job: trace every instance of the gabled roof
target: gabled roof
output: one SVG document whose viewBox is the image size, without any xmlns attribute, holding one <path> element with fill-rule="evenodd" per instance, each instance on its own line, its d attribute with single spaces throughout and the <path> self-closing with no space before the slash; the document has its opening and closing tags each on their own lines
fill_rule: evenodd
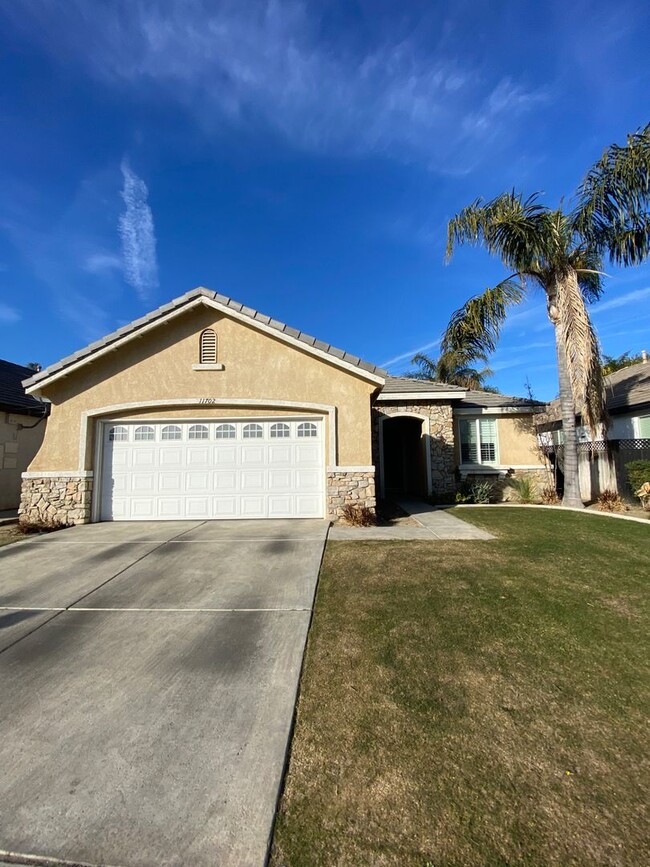
<svg viewBox="0 0 650 867">
<path fill-rule="evenodd" d="M 44 416 L 47 407 L 40 401 L 25 392 L 22 381 L 35 372 L 30 368 L 4 360 L 0 360 L 0 411 L 33 416 Z"/>
<path fill-rule="evenodd" d="M 381 385 L 386 374 L 381 368 L 261 313 L 217 292 L 201 287 L 197 287 L 146 315 L 129 323 L 97 341 L 53 364 L 24 381 L 24 386 L 31 391 L 44 386 L 47 381 L 59 377 L 86 362 L 96 355 L 113 348 L 119 343 L 128 339 L 144 328 L 150 327 L 197 304 L 206 303 L 247 322 L 261 330 L 273 333 L 290 343 L 302 344 L 305 349 L 315 355 L 325 356 L 332 363 L 352 370 L 360 375 Z"/>
<path fill-rule="evenodd" d="M 608 412 L 614 415 L 644 409 L 650 408 L 650 361 L 642 361 L 617 371 L 605 377 L 605 385 L 606 405 Z M 558 421 L 561 417 L 559 399 L 557 398 L 550 403 L 547 424 Z"/>
<path fill-rule="evenodd" d="M 458 405 L 459 408 L 492 408 L 519 409 L 523 412 L 529 411 L 534 412 L 538 412 L 544 409 L 545 403 L 529 399 L 478 390 L 468 390 L 465 398 L 460 401 Z"/>
<path fill-rule="evenodd" d="M 387 376 L 385 385 L 382 390 L 382 394 L 403 393 L 401 392 L 416 393 L 458 392 L 459 398 L 466 393 L 466 389 L 440 382 L 409 377 Z"/>
</svg>

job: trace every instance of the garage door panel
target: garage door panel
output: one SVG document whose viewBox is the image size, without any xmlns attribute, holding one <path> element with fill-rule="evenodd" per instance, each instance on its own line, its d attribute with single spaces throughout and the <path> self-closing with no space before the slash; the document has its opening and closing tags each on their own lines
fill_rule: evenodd
<svg viewBox="0 0 650 867">
<path fill-rule="evenodd" d="M 269 466 L 292 466 L 294 459 L 294 450 L 291 445 L 270 445 L 268 451 L 268 462 Z"/>
<path fill-rule="evenodd" d="M 263 493 L 266 489 L 268 481 L 268 471 L 260 469 L 246 469 L 241 471 L 240 478 L 240 490 L 243 492 L 258 492 Z"/>
<path fill-rule="evenodd" d="M 321 447 L 315 443 L 296 444 L 295 459 L 296 464 L 300 466 L 321 466 L 322 460 L 321 451 Z"/>
<path fill-rule="evenodd" d="M 166 494 L 175 493 L 181 494 L 183 487 L 183 474 L 180 472 L 161 472 L 158 474 L 159 486 L 159 491 Z"/>
<path fill-rule="evenodd" d="M 155 510 L 156 500 L 151 497 L 142 498 L 140 497 L 133 497 L 130 502 L 130 515 L 132 518 L 145 519 L 152 519 L 156 517 L 156 508 Z"/>
<path fill-rule="evenodd" d="M 220 496 L 218 497 L 214 497 L 212 501 L 213 507 L 212 512 L 212 516 L 218 519 L 235 518 L 238 516 L 237 511 L 237 505 L 238 499 L 234 496 Z"/>
<path fill-rule="evenodd" d="M 185 490 L 189 493 L 209 493 L 211 489 L 211 475 L 208 470 L 201 472 L 188 472 L 185 477 L 186 481 Z"/>
<path fill-rule="evenodd" d="M 294 513 L 294 496 L 289 494 L 283 495 L 275 495 L 271 494 L 268 499 L 269 508 L 268 509 L 268 517 L 278 518 L 291 517 Z"/>
<path fill-rule="evenodd" d="M 161 466 L 169 467 L 174 466 L 182 466 L 184 463 L 184 459 L 185 453 L 183 448 L 179 447 L 162 446 L 159 452 L 160 457 L 159 461 Z"/>
<path fill-rule="evenodd" d="M 163 439 L 163 428 L 171 426 L 166 422 L 148 422 L 150 436 L 135 438 L 135 429 L 142 422 L 120 422 L 118 427 L 105 426 L 100 489 L 100 516 L 105 520 L 281 518 L 288 517 L 323 517 L 325 473 L 322 420 L 314 422 L 316 436 L 302 440 L 297 435 L 301 428 L 295 420 L 276 423 L 237 419 L 226 423 L 202 421 L 207 439 L 197 437 L 196 422 L 180 422 L 174 425 L 174 440 Z M 248 424 L 263 434 L 258 438 L 245 438 L 243 433 L 252 431 Z"/>
<path fill-rule="evenodd" d="M 295 471 L 288 469 L 274 469 L 268 470 L 268 487 L 270 492 L 287 492 L 292 490 L 294 486 L 294 477 Z"/>
<path fill-rule="evenodd" d="M 145 473 L 135 472 L 130 476 L 131 486 L 131 491 L 136 494 L 143 494 L 147 493 L 151 494 L 155 492 L 157 488 L 157 476 L 152 473 Z"/>
<path fill-rule="evenodd" d="M 240 496 L 240 517 L 245 518 L 262 518 L 267 517 L 266 512 L 266 498 L 262 495 L 257 496 L 245 495 Z"/>
<path fill-rule="evenodd" d="M 139 447 L 133 449 L 132 456 L 132 465 L 135 467 L 152 467 L 156 465 L 156 460 L 157 454 L 154 448 L 148 447 Z"/>
<path fill-rule="evenodd" d="M 201 466 L 208 467 L 210 464 L 210 450 L 209 446 L 202 446 L 200 447 L 189 445 L 187 449 L 187 465 L 191 467 Z"/>
<path fill-rule="evenodd" d="M 261 445 L 242 445 L 240 452 L 240 462 L 242 466 L 261 465 L 265 465 L 267 461 L 267 449 Z"/>
</svg>

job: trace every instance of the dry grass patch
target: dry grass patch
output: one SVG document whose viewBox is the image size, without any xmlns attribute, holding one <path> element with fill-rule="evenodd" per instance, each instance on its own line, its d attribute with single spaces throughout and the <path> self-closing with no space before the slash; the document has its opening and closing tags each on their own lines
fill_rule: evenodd
<svg viewBox="0 0 650 867">
<path fill-rule="evenodd" d="M 328 544 L 308 648 L 289 770 L 276 828 L 271 865 L 436 865 L 637 865 L 650 862 L 644 808 L 648 780 L 645 742 L 648 676 L 647 548 L 650 541 L 647 527 L 575 514 L 488 509 L 461 514 L 499 537 L 494 542 L 338 542 Z"/>
</svg>

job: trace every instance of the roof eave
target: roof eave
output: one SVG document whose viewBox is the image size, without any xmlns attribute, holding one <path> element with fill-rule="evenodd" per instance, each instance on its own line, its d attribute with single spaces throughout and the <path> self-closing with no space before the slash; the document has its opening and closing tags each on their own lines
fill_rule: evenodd
<svg viewBox="0 0 650 867">
<path fill-rule="evenodd" d="M 385 372 L 369 363 L 274 320 L 269 317 L 204 287 L 198 287 L 121 328 L 81 350 L 23 381 L 23 385 L 27 394 L 40 393 L 42 389 L 108 353 L 116 350 L 120 346 L 193 307 L 202 304 L 210 306 L 227 315 L 298 348 L 379 386 L 383 386 L 385 382 Z"/>
</svg>

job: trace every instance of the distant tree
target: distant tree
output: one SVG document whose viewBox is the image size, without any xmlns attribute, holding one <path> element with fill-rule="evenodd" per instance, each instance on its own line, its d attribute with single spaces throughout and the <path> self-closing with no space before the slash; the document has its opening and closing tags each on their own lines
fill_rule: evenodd
<svg viewBox="0 0 650 867">
<path fill-rule="evenodd" d="M 485 384 L 485 379 L 492 375 L 492 370 L 486 366 L 480 369 L 473 366 L 477 361 L 487 363 L 487 356 L 483 354 L 472 356 L 460 350 L 456 350 L 443 353 L 436 359 L 419 352 L 411 359 L 418 369 L 407 374 L 413 378 L 440 382 L 469 389 L 496 391 L 493 387 Z"/>
<path fill-rule="evenodd" d="M 42 368 L 40 364 L 36 362 L 27 362 L 26 367 L 36 372 L 39 372 Z"/>
<path fill-rule="evenodd" d="M 602 360 L 602 374 L 606 376 L 617 371 L 638 363 L 642 362 L 642 356 L 640 353 L 636 355 L 632 355 L 627 351 L 618 356 L 610 356 L 603 353 Z"/>
<path fill-rule="evenodd" d="M 559 390 L 564 442 L 564 506 L 583 507 L 579 484 L 575 416 L 581 414 L 594 433 L 598 424 L 607 424 L 600 347 L 586 305 L 600 297 L 603 290 L 603 266 L 606 259 L 620 266 L 636 265 L 646 260 L 650 252 L 650 124 L 628 137 L 625 146 L 611 145 L 587 174 L 577 192 L 574 206 L 568 209 L 561 200 L 557 208 L 541 205 L 536 194 L 526 199 L 515 191 L 503 193 L 490 201 L 478 199 L 452 218 L 448 226 L 447 260 L 459 244 L 480 245 L 503 262 L 510 276 L 473 298 L 453 314 L 441 343 L 443 353 L 459 349 L 477 354 L 493 353 L 510 308 L 523 300 L 531 286 L 544 292 L 548 316 L 554 328 L 559 376 Z"/>
</svg>

